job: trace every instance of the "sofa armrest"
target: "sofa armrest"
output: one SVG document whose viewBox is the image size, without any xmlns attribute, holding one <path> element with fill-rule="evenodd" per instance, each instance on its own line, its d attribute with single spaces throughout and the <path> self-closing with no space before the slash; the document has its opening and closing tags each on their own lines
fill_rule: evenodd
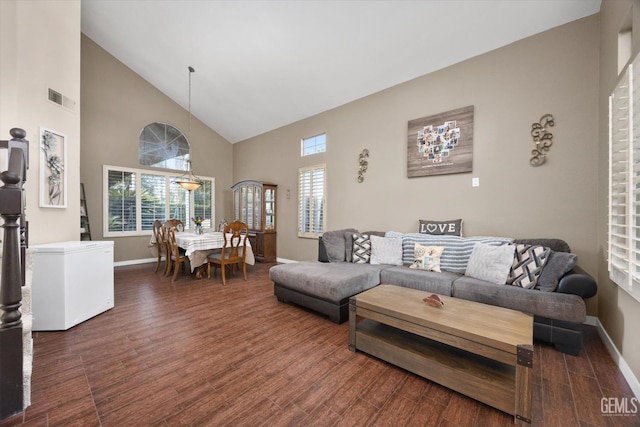
<svg viewBox="0 0 640 427">
<path fill-rule="evenodd" d="M 597 284 L 594 278 L 578 266 L 575 266 L 573 270 L 566 274 L 560 279 L 556 292 L 578 295 L 584 299 L 590 298 L 596 295 L 597 291 Z"/>
</svg>

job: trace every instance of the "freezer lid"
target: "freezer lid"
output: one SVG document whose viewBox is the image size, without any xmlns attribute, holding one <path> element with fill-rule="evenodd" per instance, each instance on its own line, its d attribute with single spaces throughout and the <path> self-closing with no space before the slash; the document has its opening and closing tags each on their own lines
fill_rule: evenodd
<svg viewBox="0 0 640 427">
<path fill-rule="evenodd" d="M 85 251 L 90 250 L 96 250 L 113 248 L 114 241 L 67 241 L 65 242 L 56 242 L 29 246 L 30 250 L 35 253 L 68 253 Z"/>
</svg>

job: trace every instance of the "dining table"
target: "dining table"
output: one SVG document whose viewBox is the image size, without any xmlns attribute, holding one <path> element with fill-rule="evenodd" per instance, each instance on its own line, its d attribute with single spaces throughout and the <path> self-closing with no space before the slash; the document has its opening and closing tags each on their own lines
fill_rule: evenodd
<svg viewBox="0 0 640 427">
<path fill-rule="evenodd" d="M 197 268 L 207 263 L 207 257 L 210 252 L 223 248 L 224 242 L 223 232 L 213 231 L 204 232 L 201 234 L 184 231 L 184 232 L 175 232 L 176 244 L 185 250 L 185 254 L 189 259 L 192 273 Z M 255 259 L 248 237 L 247 239 L 246 263 L 250 265 L 255 265 Z M 155 246 L 156 244 L 153 234 L 150 241 L 150 246 Z M 231 234 L 226 234 L 230 238 Z"/>
</svg>

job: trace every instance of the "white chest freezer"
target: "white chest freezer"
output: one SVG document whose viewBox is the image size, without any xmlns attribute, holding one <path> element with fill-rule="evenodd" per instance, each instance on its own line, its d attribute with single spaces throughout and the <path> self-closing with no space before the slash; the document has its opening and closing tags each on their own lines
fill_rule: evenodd
<svg viewBox="0 0 640 427">
<path fill-rule="evenodd" d="M 33 266 L 32 289 L 33 331 L 66 330 L 107 310 L 114 307 L 114 276 L 113 241 L 70 241 L 30 246 Z"/>
</svg>

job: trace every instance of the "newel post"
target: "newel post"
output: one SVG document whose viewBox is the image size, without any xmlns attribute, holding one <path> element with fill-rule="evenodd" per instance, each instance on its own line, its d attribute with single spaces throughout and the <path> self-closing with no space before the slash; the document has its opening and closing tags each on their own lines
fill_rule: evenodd
<svg viewBox="0 0 640 427">
<path fill-rule="evenodd" d="M 23 334 L 20 308 L 22 299 L 22 286 L 24 282 L 24 249 L 27 243 L 24 237 L 24 208 L 23 183 L 26 179 L 26 171 L 28 163 L 28 141 L 25 141 L 26 131 L 15 128 L 10 131 L 13 139 L 9 141 L 0 141 L 0 148 L 7 148 L 9 152 L 8 170 L 0 173 L 0 180 L 4 184 L 0 189 L 0 215 L 3 220 L 4 237 L 2 242 L 3 256 L 1 265 L 2 273 L 0 281 L 0 420 L 23 410 Z"/>
</svg>

